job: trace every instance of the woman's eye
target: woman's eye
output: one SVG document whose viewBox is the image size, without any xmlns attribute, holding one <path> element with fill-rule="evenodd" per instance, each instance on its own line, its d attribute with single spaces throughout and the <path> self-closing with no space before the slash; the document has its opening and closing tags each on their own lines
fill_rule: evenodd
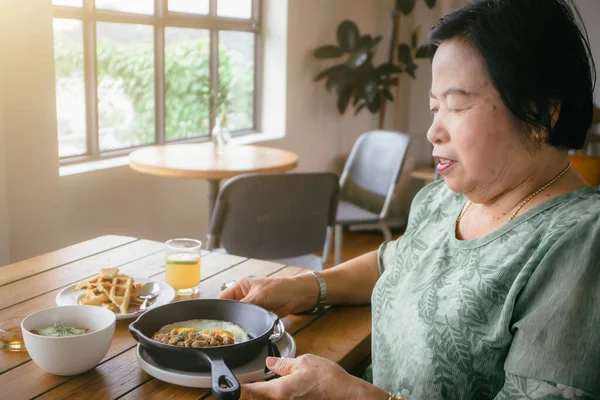
<svg viewBox="0 0 600 400">
<path fill-rule="evenodd" d="M 438 108 L 433 108 L 431 109 L 430 110 L 430 111 L 432 115 L 436 115 L 438 112 Z"/>
</svg>

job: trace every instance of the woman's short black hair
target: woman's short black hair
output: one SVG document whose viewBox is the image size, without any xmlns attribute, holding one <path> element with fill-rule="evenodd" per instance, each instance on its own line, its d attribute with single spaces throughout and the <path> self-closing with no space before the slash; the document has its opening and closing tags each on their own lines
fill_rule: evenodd
<svg viewBox="0 0 600 400">
<path fill-rule="evenodd" d="M 571 0 L 475 0 L 443 17 L 430 33 L 429 40 L 432 56 L 442 42 L 453 39 L 461 39 L 472 45 L 483 56 L 492 80 L 508 109 L 518 118 L 533 128 L 544 128 L 548 133 L 547 143 L 552 146 L 567 149 L 581 149 L 584 145 L 586 135 L 592 121 L 595 79 L 595 67 L 590 48 L 588 36 L 578 11 Z M 552 115 L 556 105 L 560 105 L 560 113 L 556 124 L 552 127 Z"/>
</svg>

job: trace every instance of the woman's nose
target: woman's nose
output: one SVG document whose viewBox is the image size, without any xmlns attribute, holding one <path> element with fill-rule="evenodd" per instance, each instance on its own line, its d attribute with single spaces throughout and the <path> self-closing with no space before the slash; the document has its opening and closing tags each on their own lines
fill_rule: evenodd
<svg viewBox="0 0 600 400">
<path fill-rule="evenodd" d="M 439 114 L 434 116 L 434 117 L 431 125 L 427 133 L 427 139 L 430 143 L 435 144 L 439 144 L 443 142 L 445 137 L 447 136 L 446 131 L 444 128 Z"/>
</svg>

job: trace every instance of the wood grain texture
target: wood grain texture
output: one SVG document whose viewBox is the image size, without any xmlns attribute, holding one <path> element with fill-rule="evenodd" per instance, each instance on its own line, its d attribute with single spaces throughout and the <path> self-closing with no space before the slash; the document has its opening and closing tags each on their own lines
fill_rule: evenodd
<svg viewBox="0 0 600 400">
<path fill-rule="evenodd" d="M 123 273 L 131 274 L 138 277 L 150 277 L 155 278 L 160 275 L 164 280 L 164 253 L 160 252 L 143 258 L 120 268 Z M 39 394 L 41 389 L 48 384 L 42 375 L 50 375 L 44 373 L 31 362 L 30 365 L 24 365 L 0 375 L 0 387 L 7 385 L 14 380 L 20 380 L 23 374 L 30 376 L 37 373 L 29 370 L 37 370 L 38 377 L 36 383 L 27 388 L 28 393 L 32 392 L 31 396 Z M 208 279 L 222 271 L 227 269 L 246 260 L 245 258 L 222 254 L 210 254 L 202 258 L 204 280 Z M 27 315 L 38 310 L 55 306 L 54 300 L 58 289 L 52 292 L 9 308 L 0 312 L 0 319 L 14 314 L 21 315 Z M 128 326 L 131 320 L 118 321 L 112 343 L 105 360 L 109 359 L 116 354 L 132 348 L 136 343 L 128 332 Z M 17 355 L 13 353 L 8 357 L 0 357 L 0 373 L 30 360 L 28 353 L 21 353 Z M 65 380 L 52 380 L 57 384 Z"/>
<path fill-rule="evenodd" d="M 137 150 L 130 154 L 130 167 L 137 171 L 153 175 L 169 177 L 186 178 L 224 179 L 246 173 L 257 172 L 284 172 L 296 168 L 298 161 L 298 155 L 289 151 L 269 147 L 249 145 L 237 146 L 231 146 L 224 155 L 220 155 L 215 152 L 212 143 L 195 143 L 193 144 L 173 144 L 162 146 L 152 146 Z"/>
<path fill-rule="evenodd" d="M 369 355 L 370 351 L 365 354 L 353 354 L 353 352 L 362 352 L 365 348 L 362 344 L 367 343 L 370 349 L 371 319 L 370 305 L 359 307 L 336 307 L 329 310 L 326 316 L 319 319 L 293 337 L 296 341 L 298 354 L 313 353 L 339 363 L 346 369 L 353 367 L 350 362 L 359 362 Z"/>
<path fill-rule="evenodd" d="M 137 362 L 135 350 L 136 343 L 128 332 L 129 321 L 119 321 L 108 354 L 96 368 L 84 374 L 74 377 L 60 377 L 45 373 L 24 355 L 9 353 L 0 353 L 0 398 L 15 399 L 36 397 L 47 398 L 112 398 L 139 399 L 157 398 L 197 399 L 210 397 L 206 389 L 191 389 L 168 384 L 154 379 L 142 371 Z M 162 243 L 143 241 L 122 244 L 110 250 L 96 251 L 90 248 L 90 255 L 65 264 L 41 271 L 35 275 L 8 284 L 0 290 L 0 301 L 6 301 L 7 306 L 0 310 L 0 319 L 16 315 L 26 315 L 40 309 L 54 306 L 56 293 L 63 287 L 96 274 L 99 267 L 118 266 L 123 272 L 134 276 L 164 279 L 164 255 Z M 349 369 L 370 352 L 370 307 L 352 307 L 347 308 L 335 308 L 318 315 L 291 315 L 283 319 L 286 329 L 295 335 L 299 354 L 310 352 L 329 358 Z M 279 264 L 218 253 L 209 253 L 202 258 L 202 277 L 199 298 L 213 298 L 218 296 L 222 284 L 248 275 L 269 276 L 292 276 L 306 271 L 301 268 L 284 266 Z M 50 282 L 49 290 L 44 291 L 43 282 Z M 26 295 L 15 293 L 15 290 L 27 290 Z M 68 255 L 56 254 L 52 256 L 67 259 Z"/>
<path fill-rule="evenodd" d="M 123 399 L 198 399 L 210 393 L 205 389 L 198 389 L 186 388 L 160 381 L 155 379 L 151 379 L 129 393 Z M 254 260 L 248 260 L 247 262 L 228 271 L 230 274 L 226 277 L 222 277 L 221 281 L 227 282 L 230 277 L 236 279 L 249 275 L 281 277 L 292 276 L 306 272 L 305 269 L 297 267 L 286 267 L 266 261 Z M 309 325 L 321 315 L 289 315 L 282 319 L 287 332 L 294 333 Z M 205 294 L 213 294 L 217 291 L 208 290 Z"/>
<path fill-rule="evenodd" d="M 2 267 L 0 267 L 0 287 L 8 283 L 76 261 L 80 260 L 111 249 L 138 240 L 130 237 L 111 235 L 106 235 L 71 246 L 64 249 L 55 251 L 26 260 Z"/>
<path fill-rule="evenodd" d="M 87 373 L 71 378 L 67 381 L 49 392 L 39 397 L 39 399 L 74 399 L 99 400 L 115 398 L 128 392 L 130 388 L 138 385 L 152 378 L 137 366 L 135 351 L 127 351 L 117 356 L 106 363 L 100 365 Z"/>
<path fill-rule="evenodd" d="M 60 267 L 5 285 L 0 292 L 0 310 L 17 303 L 27 300 L 69 284 L 75 283 L 98 273 L 99 269 L 103 267 L 117 267 L 156 252 L 162 251 L 165 246 L 161 243 L 144 240 L 140 240 L 135 242 Z"/>
</svg>

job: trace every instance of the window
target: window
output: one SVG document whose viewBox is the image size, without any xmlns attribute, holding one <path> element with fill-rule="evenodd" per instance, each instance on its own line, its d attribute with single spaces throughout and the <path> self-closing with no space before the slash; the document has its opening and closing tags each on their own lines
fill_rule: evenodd
<svg viewBox="0 0 600 400">
<path fill-rule="evenodd" d="M 58 139 L 61 163 L 65 164 L 125 154 L 136 147 L 172 142 L 209 140 L 216 117 L 225 113 L 233 135 L 258 131 L 259 101 L 257 87 L 260 56 L 260 0 L 52 0 L 54 37 Z"/>
</svg>

